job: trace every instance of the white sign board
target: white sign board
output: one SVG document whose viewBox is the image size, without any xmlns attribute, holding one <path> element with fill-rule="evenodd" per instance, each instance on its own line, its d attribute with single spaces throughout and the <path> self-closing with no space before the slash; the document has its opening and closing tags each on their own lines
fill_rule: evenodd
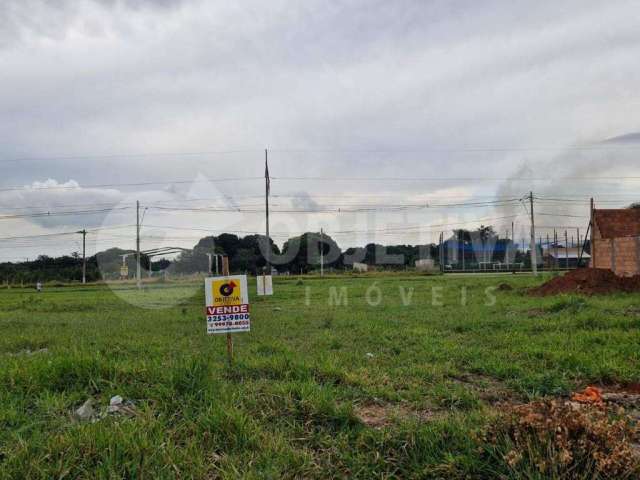
<svg viewBox="0 0 640 480">
<path fill-rule="evenodd" d="M 257 295 L 261 296 L 268 295 L 273 295 L 273 284 L 271 275 L 257 275 Z"/>
<path fill-rule="evenodd" d="M 246 332 L 250 331 L 250 322 L 249 299 L 247 284 L 247 277 L 243 275 L 205 278 L 205 290 L 207 329 L 207 334 Z"/>
</svg>

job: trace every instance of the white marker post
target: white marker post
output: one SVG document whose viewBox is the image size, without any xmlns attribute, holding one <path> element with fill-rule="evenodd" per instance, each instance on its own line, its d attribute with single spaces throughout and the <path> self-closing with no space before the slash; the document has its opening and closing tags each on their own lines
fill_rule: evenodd
<svg viewBox="0 0 640 480">
<path fill-rule="evenodd" d="M 256 277 L 257 283 L 257 296 L 273 295 L 273 283 L 271 275 L 267 275 L 263 273 L 263 275 Z"/>
</svg>

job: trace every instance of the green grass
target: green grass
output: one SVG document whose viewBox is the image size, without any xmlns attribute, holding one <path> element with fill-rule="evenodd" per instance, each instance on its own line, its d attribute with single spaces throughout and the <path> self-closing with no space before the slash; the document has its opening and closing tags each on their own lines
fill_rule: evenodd
<svg viewBox="0 0 640 480">
<path fill-rule="evenodd" d="M 20 289 L 0 291 L 0 478 L 465 478 L 487 478 L 513 474 L 498 459 L 482 457 L 477 435 L 491 418 L 496 400 L 560 396 L 588 383 L 640 381 L 640 316 L 637 309 L 638 295 L 532 298 L 524 294 L 524 288 L 542 281 L 528 276 L 472 277 L 380 276 L 305 278 L 300 286 L 295 278 L 276 279 L 276 296 L 266 299 L 252 295 L 252 332 L 234 335 L 235 364 L 227 367 L 225 336 L 206 336 L 201 285 L 168 284 L 151 286 L 142 293 L 125 286 L 113 291 L 105 286 L 48 288 L 42 294 Z M 140 414 L 133 418 L 107 418 L 95 423 L 78 423 L 71 413 L 90 396 L 103 406 L 116 393 L 134 401 Z M 367 427 L 357 416 L 359 407 L 378 404 L 396 412 L 382 428 Z M 515 288 L 511 291 L 495 291 L 495 304 L 488 305 L 485 289 L 506 282 Z M 348 305 L 328 305 L 346 287 Z M 440 288 L 441 305 L 432 305 L 433 287 Z M 374 284 L 383 292 L 379 305 L 375 304 Z M 460 303 L 466 288 L 466 306 Z M 26 354 L 45 347 L 48 351 Z"/>
</svg>

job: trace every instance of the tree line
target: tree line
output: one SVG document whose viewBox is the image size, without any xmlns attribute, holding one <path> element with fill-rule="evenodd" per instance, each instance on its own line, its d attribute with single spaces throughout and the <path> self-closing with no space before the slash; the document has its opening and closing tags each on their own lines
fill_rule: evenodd
<svg viewBox="0 0 640 480">
<path fill-rule="evenodd" d="M 482 261 L 504 261 L 510 249 L 520 256 L 517 260 L 527 261 L 525 253 L 516 251 L 510 239 L 500 239 L 491 226 L 482 226 L 476 230 L 455 229 L 442 245 L 432 243 L 421 245 L 386 245 L 371 243 L 363 247 L 352 247 L 342 250 L 330 235 L 310 232 L 288 239 L 280 249 L 272 240 L 263 235 L 249 235 L 242 237 L 227 233 L 201 238 L 193 249 L 181 253 L 174 260 L 162 259 L 155 261 L 143 254 L 141 258 L 141 266 L 145 273 L 179 275 L 209 272 L 209 256 L 224 255 L 228 257 L 231 271 L 254 274 L 262 272 L 267 264 L 267 256 L 272 267 L 282 273 L 308 273 L 318 269 L 322 258 L 325 268 L 337 270 L 350 269 L 354 262 L 373 265 L 380 269 L 401 269 L 414 266 L 417 259 L 432 259 L 437 266 L 441 262 L 447 264 L 478 261 L 478 245 L 482 245 Z M 42 255 L 32 261 L 15 263 L 7 262 L 0 264 L 0 280 L 11 283 L 46 281 L 74 282 L 82 279 L 82 259 L 75 253 L 69 256 L 53 257 Z M 87 258 L 87 282 L 120 278 L 123 265 L 130 279 L 136 274 L 135 257 L 130 250 L 112 248 Z M 211 270 L 215 272 L 215 259 Z"/>
</svg>

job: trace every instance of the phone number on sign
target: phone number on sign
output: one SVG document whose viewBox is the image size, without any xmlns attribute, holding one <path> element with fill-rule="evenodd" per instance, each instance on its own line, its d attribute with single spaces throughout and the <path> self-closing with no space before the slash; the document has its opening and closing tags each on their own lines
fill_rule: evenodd
<svg viewBox="0 0 640 480">
<path fill-rule="evenodd" d="M 207 319 L 208 322 L 219 322 L 239 320 L 249 320 L 250 317 L 249 314 L 231 314 L 227 315 L 218 315 L 208 316 Z"/>
<path fill-rule="evenodd" d="M 244 326 L 248 327 L 251 323 L 248 321 L 229 321 L 227 322 L 222 322 L 208 323 L 208 327 L 210 328 L 225 327 L 244 327 Z"/>
</svg>

